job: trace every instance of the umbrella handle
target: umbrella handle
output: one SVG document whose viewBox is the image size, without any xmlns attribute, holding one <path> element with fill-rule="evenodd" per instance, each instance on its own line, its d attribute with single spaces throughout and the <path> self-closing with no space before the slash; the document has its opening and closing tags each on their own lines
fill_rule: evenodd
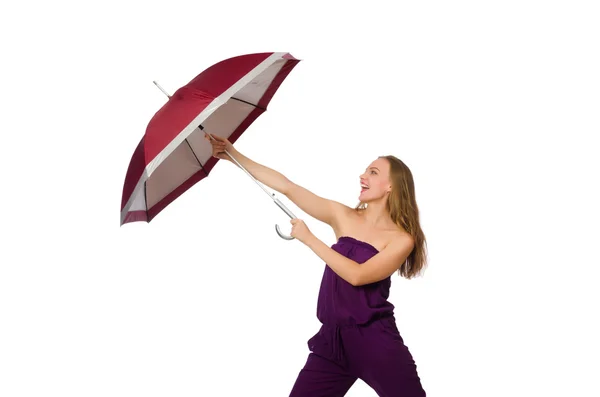
<svg viewBox="0 0 600 397">
<path fill-rule="evenodd" d="M 279 225 L 276 224 L 275 227 L 277 234 L 282 238 L 286 240 L 292 240 L 296 238 L 292 236 L 288 236 L 284 234 L 280 231 Z"/>
<path fill-rule="evenodd" d="M 277 198 L 276 198 L 274 194 L 272 194 L 272 198 L 276 205 L 277 205 L 292 219 L 296 218 L 292 212 Z M 279 227 L 276 223 L 275 227 L 277 234 L 282 238 L 286 240 L 291 240 L 295 239 L 295 237 L 289 236 L 282 233 Z"/>
</svg>

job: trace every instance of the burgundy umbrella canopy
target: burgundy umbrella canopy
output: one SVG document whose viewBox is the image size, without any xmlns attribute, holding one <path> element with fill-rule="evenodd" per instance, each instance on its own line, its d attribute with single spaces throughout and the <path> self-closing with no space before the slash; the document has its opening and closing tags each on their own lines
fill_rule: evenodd
<svg viewBox="0 0 600 397">
<path fill-rule="evenodd" d="M 120 224 L 141 221 L 149 222 L 172 202 L 199 181 L 206 177 L 219 159 L 212 157 L 212 145 L 203 137 L 205 132 L 223 137 L 234 143 L 259 116 L 266 111 L 269 103 L 285 79 L 299 61 L 288 53 L 278 53 L 272 52 L 243 55 L 224 60 L 208 68 L 175 92 L 149 122 L 145 133 L 133 154 L 127 171 L 122 194 Z M 291 212 L 234 159 L 237 164 L 263 189 L 288 216 L 296 218 Z M 283 235 L 277 228 L 277 232 L 282 238 L 291 239 Z"/>
</svg>

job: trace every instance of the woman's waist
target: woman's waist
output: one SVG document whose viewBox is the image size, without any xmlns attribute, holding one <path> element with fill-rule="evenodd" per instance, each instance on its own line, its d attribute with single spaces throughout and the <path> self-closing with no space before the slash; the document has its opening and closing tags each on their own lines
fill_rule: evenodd
<svg viewBox="0 0 600 397">
<path fill-rule="evenodd" d="M 394 313 L 392 308 L 383 309 L 383 308 L 377 311 L 373 311 L 357 313 L 348 313 L 325 311 L 321 311 L 317 313 L 317 317 L 322 324 L 326 326 L 344 328 L 366 326 L 374 322 L 390 318 L 394 318 Z"/>
</svg>

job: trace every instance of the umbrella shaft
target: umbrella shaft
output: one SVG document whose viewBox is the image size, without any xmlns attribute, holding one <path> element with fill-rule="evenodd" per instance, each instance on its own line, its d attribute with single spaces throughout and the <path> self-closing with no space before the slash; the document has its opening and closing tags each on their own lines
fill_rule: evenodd
<svg viewBox="0 0 600 397">
<path fill-rule="evenodd" d="M 239 167 L 260 187 L 266 193 L 271 197 L 273 195 L 269 191 L 265 189 L 263 185 L 248 171 L 226 150 L 225 151 L 225 152 L 235 163 Z"/>
<path fill-rule="evenodd" d="M 225 149 L 225 152 L 235 163 L 237 165 L 259 186 L 260 186 L 263 191 L 272 198 L 276 205 L 277 205 L 292 219 L 297 218 L 278 198 L 276 198 L 274 193 L 270 193 L 269 191 L 265 189 L 263 185 L 248 171 Z M 209 133 L 210 139 L 214 139 Z"/>
</svg>

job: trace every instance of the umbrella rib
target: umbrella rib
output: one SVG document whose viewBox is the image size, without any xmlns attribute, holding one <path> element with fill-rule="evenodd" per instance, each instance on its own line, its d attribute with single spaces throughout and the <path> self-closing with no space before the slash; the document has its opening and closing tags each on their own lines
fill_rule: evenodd
<svg viewBox="0 0 600 397">
<path fill-rule="evenodd" d="M 256 108 L 260 109 L 264 111 L 266 111 L 266 108 L 258 106 L 250 102 L 240 99 L 233 97 L 230 98 L 233 99 L 250 105 Z"/>
<path fill-rule="evenodd" d="M 192 152 L 192 153 L 194 156 L 194 157 L 202 169 L 206 175 L 207 177 L 208 175 L 208 173 L 200 161 L 200 160 L 194 151 L 194 150 L 186 138 L 185 141 Z"/>
<path fill-rule="evenodd" d="M 203 171 L 205 172 L 206 176 L 208 176 L 208 173 L 202 164 L 191 146 L 189 142 L 186 137 L 185 141 L 190 149 L 192 153 L 196 159 Z"/>
</svg>

